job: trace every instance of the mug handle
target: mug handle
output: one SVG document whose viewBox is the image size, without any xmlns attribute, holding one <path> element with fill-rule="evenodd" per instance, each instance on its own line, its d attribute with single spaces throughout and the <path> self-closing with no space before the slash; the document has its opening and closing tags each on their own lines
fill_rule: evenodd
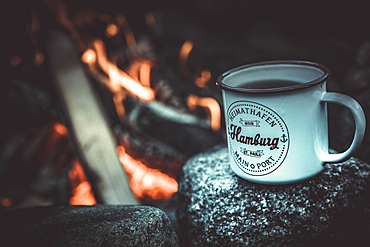
<svg viewBox="0 0 370 247">
<path fill-rule="evenodd" d="M 355 151 L 359 148 L 363 139 L 365 132 L 366 124 L 366 120 L 364 112 L 360 105 L 357 101 L 350 97 L 346 95 L 341 94 L 332 92 L 323 92 L 321 99 L 322 102 L 335 103 L 343 106 L 350 110 L 353 116 L 355 124 L 355 132 L 353 140 L 349 148 L 345 151 L 341 153 L 334 154 L 324 153 L 322 159 L 325 162 L 340 162 L 348 158 Z"/>
</svg>

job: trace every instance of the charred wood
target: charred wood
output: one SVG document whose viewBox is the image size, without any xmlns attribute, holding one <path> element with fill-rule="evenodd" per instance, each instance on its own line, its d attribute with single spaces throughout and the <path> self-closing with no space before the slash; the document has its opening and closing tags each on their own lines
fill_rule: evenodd
<svg viewBox="0 0 370 247">
<path fill-rule="evenodd" d="M 141 162 L 148 167 L 153 169 L 157 169 L 175 179 L 178 173 L 186 159 L 186 153 L 180 152 L 168 144 L 159 139 L 152 138 L 147 135 L 141 133 L 130 131 L 125 130 L 122 126 L 116 124 L 114 131 L 118 144 L 124 146 L 126 153 L 136 160 Z"/>
<path fill-rule="evenodd" d="M 26 131 L 16 133 L 10 136 L 4 145 L 0 155 L 0 196 L 12 199 L 12 207 L 19 207 L 37 205 L 42 205 L 37 203 L 65 204 L 68 203 L 69 196 L 68 189 L 68 172 L 70 168 L 70 163 L 74 155 L 68 136 L 59 134 L 55 129 L 55 124 L 52 122 L 41 127 Z"/>
<path fill-rule="evenodd" d="M 153 102 L 145 103 L 133 98 L 129 98 L 129 100 L 133 106 L 127 112 L 129 120 L 134 127 L 152 138 L 158 139 L 171 146 L 179 152 L 183 153 L 188 156 L 204 151 L 214 146 L 225 142 L 224 136 L 220 133 L 213 130 L 210 126 L 207 120 L 186 113 L 182 113 L 175 109 L 158 102 Z"/>
</svg>

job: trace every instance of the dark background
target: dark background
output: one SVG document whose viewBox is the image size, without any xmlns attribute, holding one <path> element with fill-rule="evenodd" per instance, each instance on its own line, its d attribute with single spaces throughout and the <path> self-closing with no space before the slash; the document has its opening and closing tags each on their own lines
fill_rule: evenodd
<svg viewBox="0 0 370 247">
<path fill-rule="evenodd" d="M 307 39 L 316 39 L 326 36 L 336 36 L 356 42 L 360 42 L 369 37 L 368 27 L 370 18 L 369 10 L 366 1 L 339 1 L 319 0 L 305 1 L 283 0 L 206 0 L 170 1 L 166 0 L 152 1 L 145 0 L 127 1 L 108 0 L 100 1 L 76 0 L 65 0 L 70 12 L 77 11 L 86 6 L 90 6 L 103 13 L 124 13 L 129 20 L 134 20 L 135 26 L 144 26 L 142 16 L 149 10 L 171 8 L 191 16 L 201 24 L 232 35 L 236 35 L 262 20 L 271 20 L 280 25 L 289 33 L 294 36 Z M 4 32 L 3 37 L 7 43 L 4 50 L 8 57 L 15 53 L 21 52 L 29 47 L 24 29 L 25 25 L 29 19 L 29 6 L 28 1 L 10 1 L 4 9 L 4 26 L 8 29 Z M 43 24 L 43 29 L 55 24 L 50 21 Z"/>
</svg>

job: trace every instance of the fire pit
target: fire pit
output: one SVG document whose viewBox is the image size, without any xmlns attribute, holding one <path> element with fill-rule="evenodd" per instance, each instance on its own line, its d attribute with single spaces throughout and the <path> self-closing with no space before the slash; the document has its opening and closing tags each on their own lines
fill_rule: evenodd
<svg viewBox="0 0 370 247">
<path fill-rule="evenodd" d="M 99 120 L 107 123 L 116 140 L 116 155 L 124 167 L 130 181 L 130 185 L 136 198 L 144 203 L 149 203 L 155 200 L 168 200 L 177 190 L 176 175 L 187 157 L 207 149 L 224 141 L 224 136 L 220 130 L 221 116 L 220 107 L 212 92 L 205 87 L 212 77 L 208 69 L 199 70 L 188 69 L 188 57 L 193 45 L 191 41 L 185 40 L 179 51 L 177 66 L 170 65 L 170 61 L 164 61 L 154 43 L 156 38 L 148 36 L 156 27 L 154 14 L 148 11 L 144 17 L 147 23 L 147 34 L 136 37 L 127 19 L 122 13 L 110 14 L 99 12 L 89 6 L 72 14 L 67 3 L 59 1 L 45 1 L 40 3 L 45 9 L 36 4 L 30 6 L 30 19 L 26 30 L 37 54 L 31 68 L 40 77 L 30 78 L 27 74 L 21 80 L 16 73 L 7 99 L 28 108 L 24 110 L 46 115 L 44 122 L 34 128 L 44 129 L 45 137 L 38 142 L 50 142 L 58 148 L 58 140 L 71 138 L 73 146 L 69 148 L 68 164 L 58 164 L 63 169 L 71 169 L 68 173 L 72 195 L 59 199 L 63 203 L 82 203 L 76 195 L 84 191 L 87 201 L 82 204 L 107 203 L 114 203 L 114 199 L 104 199 L 104 193 L 94 181 L 103 179 L 105 171 L 93 166 L 94 154 L 85 154 L 92 144 L 101 141 L 95 136 L 81 136 L 80 132 L 86 131 L 92 121 L 95 126 Z M 15 73 L 23 69 L 20 55 L 14 55 L 8 60 Z M 44 20 L 53 22 L 58 32 L 50 32 L 50 27 L 43 31 L 42 24 Z M 48 76 L 40 87 L 34 87 L 34 82 L 28 80 L 37 80 L 44 75 Z M 4 197 L 5 204 L 19 204 L 9 197 Z M 86 123 L 75 123 L 80 114 L 91 114 L 81 117 Z M 170 79 L 162 72 L 163 68 L 167 70 L 169 64 Z M 135 202 L 126 198 L 127 202 L 121 200 L 118 204 L 131 204 Z M 88 97 L 80 98 L 88 93 L 90 86 L 94 92 Z M 113 177 L 108 176 L 102 186 L 106 186 Z M 98 102 L 96 112 L 92 111 L 94 103 Z M 74 78 L 70 75 L 77 73 L 81 75 Z M 74 57 L 80 57 L 81 62 L 75 61 Z M 77 150 L 77 157 L 73 154 L 72 149 Z M 37 94 L 36 100 L 30 93 Z M 126 180 L 123 176 L 116 181 Z M 13 136 L 8 139 L 17 142 Z M 89 134 L 93 134 L 95 130 L 91 129 Z M 55 15 L 49 21 L 50 14 Z M 44 56 L 49 63 L 44 63 Z M 53 157 L 49 162 L 56 162 Z M 100 116 L 100 108 L 104 109 Z M 8 142 L 4 146 L 12 146 Z M 24 143 L 14 143 L 20 146 Z M 85 193 L 91 191 L 90 196 Z M 40 103 L 37 97 L 42 98 Z M 126 176 L 122 169 L 122 175 Z"/>
<path fill-rule="evenodd" d="M 16 3 L 12 12 L 15 21 L 8 25 L 14 28 L 7 51 L 6 81 L 3 85 L 1 106 L 6 118 L 1 140 L 0 181 L 0 210 L 26 208 L 37 206 L 114 204 L 134 204 L 155 206 L 164 210 L 176 228 L 179 228 L 174 212 L 177 208 L 174 196 L 178 190 L 177 177 L 187 159 L 225 142 L 224 122 L 221 104 L 221 93 L 214 83 L 218 75 L 230 68 L 257 61 L 279 59 L 299 59 L 316 61 L 330 67 L 334 73 L 328 83 L 329 91 L 344 92 L 359 101 L 368 116 L 370 108 L 368 99 L 370 95 L 370 41 L 366 30 L 360 28 L 365 22 L 364 8 L 337 5 L 340 11 L 336 11 L 332 5 L 316 1 L 299 6 L 293 1 L 186 1 L 179 5 L 165 1 L 154 4 L 149 1 L 137 1 L 126 5 L 113 1 L 94 3 L 49 0 Z M 353 137 L 353 128 L 350 114 L 340 107 L 329 106 L 330 147 L 342 152 Z M 355 157 L 369 163 L 369 135 L 366 135 L 362 146 Z M 356 18 L 352 19 L 338 15 L 342 11 L 356 11 Z M 98 129 L 96 120 L 105 128 L 101 136 L 94 135 L 92 130 Z M 77 109 L 72 103 L 83 99 L 88 107 Z M 82 77 L 74 77 L 65 70 L 81 73 Z M 59 63 L 62 56 L 77 58 Z M 316 14 L 315 18 L 306 13 L 307 9 Z M 72 83 L 63 90 L 64 81 Z M 85 123 L 75 123 L 80 116 Z M 99 152 L 113 159 L 103 159 Z M 67 51 L 60 48 L 69 43 Z M 89 120 L 85 117 L 88 113 L 93 117 Z M 244 18 L 243 22 L 238 21 L 240 16 Z M 109 140 L 101 140 L 109 135 Z M 72 96 L 66 91 L 71 89 Z"/>
</svg>

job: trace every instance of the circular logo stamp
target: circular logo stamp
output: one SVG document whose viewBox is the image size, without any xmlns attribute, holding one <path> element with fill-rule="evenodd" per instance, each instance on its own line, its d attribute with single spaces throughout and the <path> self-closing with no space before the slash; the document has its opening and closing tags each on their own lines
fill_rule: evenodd
<svg viewBox="0 0 370 247">
<path fill-rule="evenodd" d="M 271 109 L 258 103 L 249 101 L 237 101 L 230 105 L 227 112 L 228 135 L 230 151 L 235 162 L 240 169 L 247 174 L 254 176 L 261 176 L 269 174 L 278 168 L 284 161 L 288 152 L 289 146 L 289 134 L 287 126 L 281 117 Z"/>
</svg>

